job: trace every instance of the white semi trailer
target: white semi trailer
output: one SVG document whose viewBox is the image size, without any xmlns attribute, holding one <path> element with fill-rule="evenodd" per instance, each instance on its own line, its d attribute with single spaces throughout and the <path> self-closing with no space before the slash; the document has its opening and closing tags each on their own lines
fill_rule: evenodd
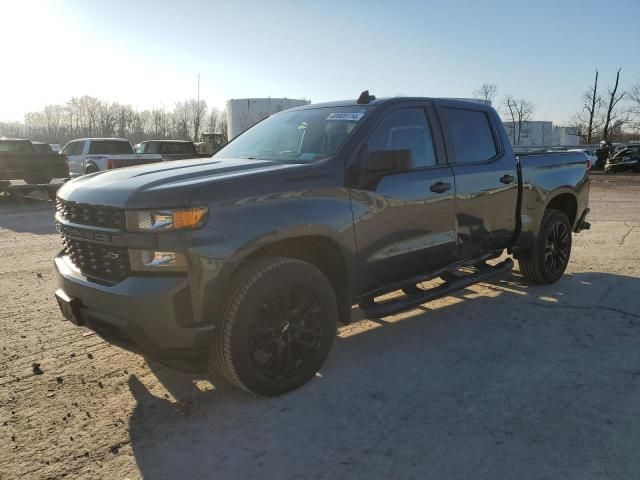
<svg viewBox="0 0 640 480">
<path fill-rule="evenodd" d="M 280 111 L 299 106 L 310 104 L 310 100 L 305 100 L 282 98 L 249 98 L 245 99 L 232 99 L 227 101 L 226 108 L 228 131 L 228 140 L 232 139 L 252 126 L 256 123 L 271 115 Z"/>
</svg>

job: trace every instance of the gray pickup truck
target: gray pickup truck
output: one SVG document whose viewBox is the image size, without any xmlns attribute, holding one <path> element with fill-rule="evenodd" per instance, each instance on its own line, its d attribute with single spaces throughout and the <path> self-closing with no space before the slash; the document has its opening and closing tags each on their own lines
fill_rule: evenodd
<svg viewBox="0 0 640 480">
<path fill-rule="evenodd" d="M 111 171 L 72 180 L 59 191 L 56 220 L 65 247 L 55 259 L 58 289 L 55 296 L 66 319 L 86 326 L 116 344 L 180 368 L 214 368 L 236 385 L 259 395 L 278 395 L 300 386 L 314 376 L 327 357 L 339 323 L 349 323 L 353 305 L 359 304 L 369 318 L 391 315 L 511 270 L 512 258 L 500 258 L 505 251 L 519 261 L 520 271 L 527 280 L 548 285 L 563 276 L 571 253 L 572 233 L 586 228 L 589 181 L 587 160 L 580 152 L 515 156 L 499 117 L 491 107 L 471 102 L 430 98 L 377 99 L 364 91 L 357 100 L 303 106 L 275 114 L 239 136 L 208 160 L 185 160 Z M 442 278 L 435 288 L 424 289 L 424 281 Z M 401 294 L 379 298 L 393 291 Z"/>
</svg>

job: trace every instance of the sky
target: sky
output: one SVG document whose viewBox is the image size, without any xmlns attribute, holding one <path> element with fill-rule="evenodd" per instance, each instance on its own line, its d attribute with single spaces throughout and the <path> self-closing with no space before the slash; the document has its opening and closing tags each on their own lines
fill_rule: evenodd
<svg viewBox="0 0 640 480">
<path fill-rule="evenodd" d="M 315 1 L 253 0 L 126 0 L 93 1 L 57 0 L 0 0 L 1 21 L 0 36 L 0 121 L 22 120 L 26 112 L 41 110 L 46 104 L 63 103 L 73 96 L 91 95 L 104 100 L 128 103 L 139 109 L 158 107 L 172 108 L 175 102 L 197 96 L 197 78 L 200 73 L 200 96 L 209 106 L 222 109 L 230 98 L 263 97 L 308 98 L 312 103 L 357 97 L 364 88 L 379 97 L 401 95 L 442 97 L 469 97 L 483 82 L 497 83 L 499 99 L 508 93 L 535 103 L 535 119 L 565 123 L 581 108 L 581 95 L 592 82 L 594 70 L 599 68 L 602 85 L 614 83 L 616 70 L 621 67 L 623 88 L 640 81 L 640 0 L 553 0 L 507 1 L 417 0 L 370 1 L 328 0 Z"/>
</svg>

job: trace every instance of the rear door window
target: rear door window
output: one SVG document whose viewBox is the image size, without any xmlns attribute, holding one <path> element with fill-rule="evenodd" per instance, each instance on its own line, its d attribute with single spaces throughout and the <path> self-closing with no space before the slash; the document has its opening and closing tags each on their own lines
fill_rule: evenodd
<svg viewBox="0 0 640 480">
<path fill-rule="evenodd" d="M 131 145 L 128 141 L 106 140 L 92 140 L 89 150 L 89 154 L 104 154 L 108 155 L 127 154 L 132 154 L 133 150 Z"/>
<path fill-rule="evenodd" d="M 182 142 L 177 142 L 175 143 L 166 143 L 163 145 L 162 152 L 164 154 L 196 154 L 195 147 L 192 143 Z"/>
<path fill-rule="evenodd" d="M 485 112 L 467 109 L 451 108 L 444 108 L 440 110 L 444 115 L 445 123 L 449 133 L 449 140 L 453 150 L 455 163 L 470 163 L 481 162 L 489 160 L 497 155 L 498 151 L 489 119 Z"/>
</svg>

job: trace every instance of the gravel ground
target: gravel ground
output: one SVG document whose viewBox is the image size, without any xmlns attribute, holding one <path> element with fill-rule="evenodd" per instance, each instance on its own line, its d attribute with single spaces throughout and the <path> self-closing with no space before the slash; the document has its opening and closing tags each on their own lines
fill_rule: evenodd
<svg viewBox="0 0 640 480">
<path fill-rule="evenodd" d="M 0 478 L 262 478 L 323 478 L 552 479 L 640 478 L 640 264 L 640 177 L 593 175 L 591 230 L 577 236 L 568 274 L 554 286 L 539 287 L 524 283 L 518 271 L 492 282 L 479 284 L 404 314 L 377 321 L 364 320 L 356 309 L 354 323 L 342 329 L 321 375 L 301 389 L 276 399 L 257 399 L 219 383 L 180 373 L 109 345 L 90 332 L 63 321 L 55 303 L 52 259 L 61 246 L 53 224 L 51 203 L 42 199 L 21 201 L 0 197 Z"/>
</svg>

